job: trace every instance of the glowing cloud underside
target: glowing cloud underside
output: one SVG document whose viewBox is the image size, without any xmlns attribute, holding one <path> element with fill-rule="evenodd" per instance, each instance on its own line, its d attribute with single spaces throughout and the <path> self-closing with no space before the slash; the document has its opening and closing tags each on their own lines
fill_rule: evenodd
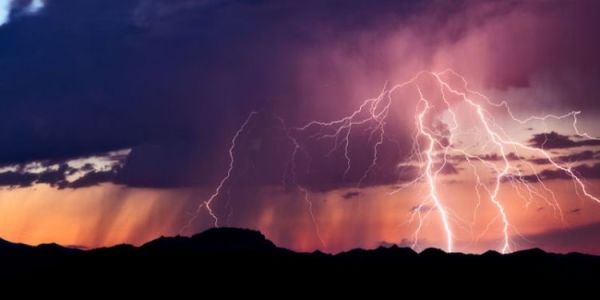
<svg viewBox="0 0 600 300">
<path fill-rule="evenodd" d="M 4 24 L 8 23 L 10 15 L 10 12 L 12 4 L 12 0 L 0 0 L 0 26 L 4 25 Z"/>
<path fill-rule="evenodd" d="M 11 20 L 11 15 L 14 13 L 16 0 L 0 0 L 0 26 L 7 24 Z M 32 0 L 22 9 L 22 13 L 29 15 L 37 14 L 39 12 L 45 7 L 45 0 Z"/>
<path fill-rule="evenodd" d="M 397 164 L 411 164 L 418 167 L 419 175 L 410 182 L 399 182 L 398 188 L 389 194 L 394 194 L 407 187 L 419 183 L 424 184 L 427 188 L 418 207 L 412 210 L 410 221 L 417 223 L 412 246 L 417 246 L 422 225 L 430 216 L 437 214 L 445 236 L 446 250 L 450 252 L 454 251 L 455 228 L 466 225 L 467 218 L 451 210 L 439 190 L 440 178 L 451 159 L 459 158 L 471 168 L 475 181 L 474 187 L 479 205 L 483 201 L 489 201 L 497 211 L 496 217 L 489 220 L 488 226 L 497 221 L 501 222 L 503 239 L 498 249 L 504 253 L 511 251 L 511 236 L 519 232 L 511 223 L 511 218 L 499 197 L 505 184 L 514 189 L 522 200 L 528 203 L 538 198 L 553 208 L 557 216 L 563 219 L 563 211 L 553 191 L 538 177 L 536 182 L 531 181 L 531 175 L 536 176 L 536 168 L 530 161 L 515 153 L 525 152 L 547 159 L 554 168 L 563 172 L 572 179 L 579 197 L 600 203 L 600 199 L 590 193 L 583 180 L 573 171 L 572 166 L 556 159 L 546 150 L 514 140 L 492 115 L 492 111 L 500 110 L 510 121 L 521 125 L 536 121 L 571 119 L 574 133 L 589 139 L 597 139 L 577 128 L 577 117 L 581 112 L 575 111 L 561 115 L 532 116 L 525 119 L 516 118 L 506 101 L 496 102 L 482 94 L 469 88 L 466 79 L 452 70 L 447 70 L 440 72 L 420 72 L 409 80 L 386 89 L 376 98 L 365 100 L 355 111 L 339 119 L 326 122 L 312 121 L 301 127 L 285 127 L 287 137 L 293 146 L 289 161 L 292 181 L 303 195 L 316 233 L 321 243 L 325 244 L 319 233 L 319 227 L 312 210 L 309 188 L 299 184 L 295 174 L 298 152 L 304 147 L 299 138 L 316 129 L 317 134 L 312 134 L 307 141 L 329 139 L 334 140 L 334 150 L 342 148 L 346 164 L 345 175 L 352 169 L 352 154 L 349 147 L 352 131 L 361 126 L 366 126 L 372 138 L 372 154 L 371 163 L 357 186 L 371 173 L 377 164 L 380 148 L 386 137 L 386 125 L 392 116 L 391 107 L 396 100 L 392 96 L 399 91 L 413 91 L 417 96 L 414 116 L 415 128 L 411 157 Z M 182 231 L 187 230 L 205 207 L 214 221 L 214 226 L 219 226 L 219 218 L 211 206 L 220 196 L 235 169 L 235 151 L 240 137 L 257 113 L 253 111 L 234 135 L 229 150 L 229 168 L 210 198 L 201 202 L 196 212 Z M 498 160 L 492 161 L 481 156 L 481 148 L 469 146 L 459 141 L 461 137 L 471 135 L 472 128 L 464 128 L 459 110 L 468 112 L 472 117 L 479 132 L 475 139 L 485 140 L 487 149 L 492 149 L 498 156 Z"/>
<path fill-rule="evenodd" d="M 30 4 L 27 6 L 26 11 L 29 13 L 33 14 L 37 13 L 43 9 L 45 5 L 46 4 L 42 1 L 44 0 L 32 0 Z"/>
</svg>

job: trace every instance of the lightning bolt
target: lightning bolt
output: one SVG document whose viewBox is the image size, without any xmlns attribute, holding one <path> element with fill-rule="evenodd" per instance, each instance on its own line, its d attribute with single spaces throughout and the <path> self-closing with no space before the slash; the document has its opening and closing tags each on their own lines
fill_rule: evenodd
<svg viewBox="0 0 600 300">
<path fill-rule="evenodd" d="M 355 166 L 350 146 L 355 135 L 367 131 L 372 154 L 369 164 L 356 182 L 356 187 L 361 187 L 366 179 L 374 173 L 379 162 L 380 147 L 387 141 L 398 143 L 386 130 L 392 116 L 390 112 L 395 101 L 394 94 L 401 90 L 412 89 L 417 93 L 412 150 L 408 158 L 398 162 L 398 166 L 416 166 L 420 172 L 413 180 L 398 183 L 397 188 L 388 195 L 393 195 L 405 188 L 419 184 L 425 185 L 427 191 L 418 206 L 412 210 L 408 222 L 417 221 L 412 246 L 417 247 L 421 229 L 433 210 L 437 213 L 446 244 L 445 248 L 449 253 L 455 250 L 455 228 L 473 226 L 477 218 L 477 212 L 482 202 L 486 200 L 496 209 L 497 215 L 489 221 L 480 238 L 499 220 L 502 226 L 502 242 L 498 249 L 504 254 L 512 250 L 511 236 L 520 234 L 510 222 L 510 216 L 500 198 L 504 184 L 512 187 L 527 207 L 536 200 L 544 201 L 564 221 L 563 212 L 554 192 L 537 175 L 537 170 L 533 164 L 518 153 L 523 152 L 534 153 L 539 157 L 546 159 L 555 169 L 563 172 L 571 178 L 578 195 L 600 204 L 600 199 L 590 192 L 583 179 L 577 175 L 572 166 L 558 160 L 542 147 L 535 147 L 511 138 L 502 126 L 495 121 L 491 109 L 501 110 L 516 124 L 554 120 L 572 120 L 573 131 L 580 137 L 599 140 L 578 128 L 579 110 L 560 115 L 536 115 L 521 119 L 515 115 L 506 101 L 496 101 L 469 87 L 467 79 L 450 69 L 439 72 L 421 71 L 407 81 L 388 87 L 387 83 L 378 97 L 364 100 L 355 110 L 340 118 L 329 121 L 312 120 L 301 126 L 288 127 L 282 118 L 278 118 L 284 133 L 292 147 L 283 182 L 290 181 L 303 196 L 318 239 L 324 248 L 326 244 L 321 234 L 311 198 L 311 187 L 300 184 L 297 173 L 297 156 L 302 151 L 310 160 L 310 154 L 303 149 L 311 143 L 331 141 L 331 149 L 323 156 L 330 156 L 340 151 L 345 163 L 342 179 L 346 179 Z M 458 215 L 440 193 L 440 179 L 446 167 L 451 167 L 454 159 L 469 165 L 475 180 L 474 188 L 476 199 L 471 222 Z M 239 137 L 244 133 L 248 124 L 257 113 L 252 111 L 232 138 L 229 150 L 230 163 L 226 173 L 208 199 L 201 202 L 184 229 L 189 227 L 204 208 L 213 219 L 215 228 L 220 220 L 210 205 L 218 199 L 234 172 L 236 149 Z M 465 109 L 474 117 L 479 125 L 468 130 L 462 130 L 457 107 Z M 431 82 L 440 96 L 434 97 L 424 96 L 423 81 Z M 486 142 L 468 147 L 462 146 L 460 139 L 463 135 Z M 488 184 L 479 166 L 493 173 L 493 178 Z M 495 157 L 484 157 L 482 149 L 493 149 Z M 526 174 L 532 174 L 536 179 L 537 187 L 532 185 Z M 441 117 L 446 112 L 450 120 L 446 121 Z M 450 80 L 458 80 L 461 84 L 453 85 Z"/>
<path fill-rule="evenodd" d="M 453 233 L 450 227 L 447 213 L 438 195 L 436 181 L 438 172 L 434 172 L 434 152 L 437 141 L 432 133 L 431 133 L 426 129 L 424 119 L 430 109 L 430 105 L 423 95 L 419 87 L 418 90 L 420 96 L 419 103 L 423 103 L 423 109 L 417 114 L 418 125 L 418 129 L 421 134 L 426 137 L 428 144 L 426 148 L 426 158 L 425 176 L 427 179 L 427 183 L 429 190 L 429 197 L 434 203 L 438 211 L 445 231 L 447 243 L 447 251 L 451 252 L 453 249 Z"/>
<path fill-rule="evenodd" d="M 215 190 L 208 199 L 200 203 L 197 208 L 195 212 L 189 220 L 187 224 L 180 230 L 180 234 L 184 232 L 190 227 L 200 214 L 203 208 L 206 208 L 209 214 L 212 218 L 214 222 L 214 227 L 219 227 L 219 219 L 218 217 L 210 205 L 221 195 L 222 190 L 229 180 L 232 174 L 235 164 L 235 151 L 237 146 L 237 142 L 239 138 L 244 132 L 246 128 L 250 122 L 257 113 L 256 111 L 252 111 L 248 116 L 241 126 L 236 132 L 231 141 L 229 149 L 229 166 L 224 177 L 220 181 Z"/>
</svg>

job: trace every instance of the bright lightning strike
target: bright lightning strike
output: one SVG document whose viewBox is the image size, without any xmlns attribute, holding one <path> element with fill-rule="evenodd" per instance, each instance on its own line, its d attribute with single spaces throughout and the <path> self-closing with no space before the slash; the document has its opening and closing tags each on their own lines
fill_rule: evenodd
<svg viewBox="0 0 600 300">
<path fill-rule="evenodd" d="M 434 173 L 434 151 L 437 142 L 432 133 L 428 132 L 425 126 L 424 118 L 430 109 L 430 103 L 424 98 L 420 89 L 418 89 L 420 97 L 419 102 L 422 103 L 424 108 L 417 115 L 419 133 L 425 136 L 428 141 L 428 145 L 426 148 L 426 159 L 425 176 L 427 179 L 427 183 L 429 190 L 429 196 L 434 203 L 439 212 L 440 217 L 446 234 L 447 244 L 447 249 L 450 253 L 453 249 L 453 233 L 450 227 L 447 213 L 438 195 L 436 181 L 438 171 Z"/>
<path fill-rule="evenodd" d="M 459 158 L 469 165 L 476 181 L 474 188 L 477 199 L 473 220 L 482 201 L 489 201 L 498 213 L 487 225 L 488 230 L 498 219 L 502 224 L 502 245 L 498 248 L 503 254 L 511 251 L 511 236 L 519 233 L 510 222 L 510 216 L 500 198 L 504 184 L 509 185 L 528 204 L 537 199 L 541 199 L 563 219 L 562 210 L 553 191 L 545 185 L 530 161 L 517 154 L 521 151 L 532 153 L 547 160 L 554 168 L 563 172 L 572 178 L 577 192 L 590 200 L 600 203 L 600 199 L 592 194 L 571 166 L 553 158 L 548 151 L 515 140 L 493 119 L 491 109 L 502 109 L 509 119 L 517 124 L 571 119 L 574 132 L 579 136 L 590 139 L 596 138 L 580 130 L 577 125 L 579 110 L 562 115 L 531 116 L 524 119 L 517 118 L 506 101 L 496 102 L 481 93 L 469 88 L 467 80 L 451 69 L 440 72 L 421 71 L 407 81 L 385 89 L 378 97 L 366 100 L 349 114 L 339 119 L 328 121 L 313 120 L 300 127 L 287 127 L 283 119 L 279 118 L 283 132 L 293 147 L 284 176 L 284 186 L 288 179 L 304 197 L 317 239 L 325 246 L 310 197 L 311 189 L 300 184 L 296 173 L 298 152 L 307 152 L 303 149 L 310 143 L 332 141 L 332 148 L 324 156 L 332 155 L 341 150 L 345 163 L 343 179 L 356 167 L 353 163 L 353 156 L 350 145 L 355 132 L 368 132 L 368 140 L 372 147 L 370 163 L 356 184 L 359 188 L 379 164 L 380 147 L 388 140 L 393 141 L 387 129 L 392 117 L 393 95 L 400 90 L 414 90 L 418 96 L 414 118 L 416 131 L 413 137 L 412 155 L 396 164 L 417 166 L 420 171 L 416 178 L 407 182 L 400 182 L 392 195 L 405 188 L 421 183 L 427 187 L 421 203 L 411 212 L 410 222 L 418 220 L 412 246 L 417 247 L 419 235 L 425 221 L 434 209 L 439 219 L 446 243 L 446 250 L 451 253 L 455 248 L 455 229 L 467 222 L 450 208 L 448 201 L 440 191 L 440 177 L 453 158 Z M 234 169 L 239 138 L 257 113 L 252 112 L 232 138 L 229 150 L 229 166 L 224 176 L 208 199 L 201 202 L 182 231 L 190 227 L 204 208 L 213 219 L 215 228 L 219 225 L 219 219 L 212 207 L 213 202 L 220 198 L 223 190 L 228 185 Z M 498 157 L 497 163 L 485 158 L 476 148 L 463 146 L 458 140 L 460 136 L 473 134 L 479 139 L 488 141 L 484 148 L 491 148 Z M 461 131 L 458 107 L 466 110 L 476 118 L 477 128 L 467 131 Z M 434 85 L 438 97 L 426 96 L 423 91 L 424 82 Z M 494 174 L 492 184 L 487 184 L 478 164 Z M 535 176 L 539 188 L 531 184 L 524 173 L 528 170 Z M 450 115 L 450 121 L 443 121 L 442 114 Z M 462 83 L 458 86 L 451 84 L 452 79 Z M 422 213 L 426 207 L 434 207 Z"/>
<path fill-rule="evenodd" d="M 215 227 L 219 227 L 219 219 L 213 210 L 211 206 L 214 200 L 218 198 L 221 194 L 222 190 L 229 180 L 232 174 L 235 164 L 235 151 L 237 146 L 237 142 L 241 134 L 244 133 L 245 129 L 257 112 L 253 111 L 249 115 L 241 126 L 237 131 L 232 139 L 232 141 L 229 150 L 229 166 L 227 170 L 226 174 L 221 180 L 214 192 L 208 199 L 199 204 L 197 208 L 195 213 L 189 221 L 180 231 L 183 232 L 192 225 L 195 220 L 199 215 L 202 209 L 202 208 L 206 208 L 210 216 L 213 218 Z"/>
</svg>

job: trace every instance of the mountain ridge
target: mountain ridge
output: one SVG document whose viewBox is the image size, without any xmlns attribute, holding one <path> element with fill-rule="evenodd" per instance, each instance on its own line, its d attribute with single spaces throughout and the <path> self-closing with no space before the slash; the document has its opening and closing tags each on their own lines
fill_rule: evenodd
<svg viewBox="0 0 600 300">
<path fill-rule="evenodd" d="M 565 284 L 593 283 L 595 279 L 600 277 L 600 257 L 578 253 L 560 254 L 549 253 L 537 248 L 506 254 L 490 251 L 480 254 L 447 253 L 439 249 L 430 248 L 418 253 L 411 249 L 396 246 L 367 249 L 358 249 L 332 254 L 317 251 L 302 253 L 279 247 L 255 230 L 231 228 L 219 228 L 208 230 L 190 237 L 179 236 L 158 238 L 138 247 L 124 244 L 103 248 L 84 250 L 64 247 L 54 244 L 30 246 L 0 240 L 0 286 L 10 282 L 25 283 L 52 283 L 63 284 L 67 282 L 93 288 L 121 287 L 127 282 L 140 282 L 153 288 L 166 288 L 174 290 L 183 283 L 194 285 L 201 284 L 222 285 L 224 280 L 236 286 L 261 287 L 267 281 L 282 287 L 298 289 L 307 287 L 300 283 L 309 282 L 316 285 L 339 284 L 346 286 L 350 283 L 355 289 L 402 283 L 418 286 L 425 284 L 476 283 L 491 287 L 499 282 L 508 282 L 518 285 L 535 283 L 546 284 L 555 282 Z"/>
<path fill-rule="evenodd" d="M 480 254 L 456 252 L 449 253 L 441 249 L 432 247 L 424 249 L 420 252 L 416 252 L 412 248 L 399 246 L 395 244 L 388 247 L 382 246 L 375 248 L 355 248 L 335 253 L 329 253 L 318 250 L 311 252 L 300 252 L 278 246 L 259 231 L 251 229 L 230 227 L 222 227 L 218 228 L 211 228 L 191 236 L 161 236 L 138 246 L 125 243 L 108 246 L 93 248 L 72 247 L 53 243 L 43 243 L 35 245 L 13 242 L 0 238 L 0 254 L 5 250 L 26 250 L 39 249 L 72 252 L 89 252 L 104 251 L 114 249 L 126 249 L 147 250 L 152 249 L 177 250 L 177 248 L 186 248 L 186 250 L 203 251 L 271 251 L 275 250 L 298 254 L 310 254 L 332 256 L 341 256 L 358 253 L 366 253 L 392 250 L 409 256 L 414 255 L 424 255 L 428 256 L 445 255 L 490 256 L 511 256 L 527 254 L 532 254 L 563 256 L 575 255 L 600 258 L 596 255 L 578 252 L 560 253 L 548 252 L 540 248 L 534 248 L 524 249 L 505 254 L 500 253 L 494 250 L 489 250 Z"/>
</svg>

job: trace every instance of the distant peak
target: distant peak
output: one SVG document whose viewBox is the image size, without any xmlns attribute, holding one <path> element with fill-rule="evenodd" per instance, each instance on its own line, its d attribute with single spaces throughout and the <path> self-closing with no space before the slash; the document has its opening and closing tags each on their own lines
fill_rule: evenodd
<svg viewBox="0 0 600 300">
<path fill-rule="evenodd" d="M 162 237 L 146 244 L 141 247 L 143 249 L 185 249 L 199 251 L 248 251 L 252 252 L 259 251 L 261 252 L 277 250 L 278 248 L 259 231 L 247 229 L 224 227 L 226 228 L 212 228 L 200 233 L 196 234 L 191 237 L 175 236 L 177 237 Z"/>
</svg>

